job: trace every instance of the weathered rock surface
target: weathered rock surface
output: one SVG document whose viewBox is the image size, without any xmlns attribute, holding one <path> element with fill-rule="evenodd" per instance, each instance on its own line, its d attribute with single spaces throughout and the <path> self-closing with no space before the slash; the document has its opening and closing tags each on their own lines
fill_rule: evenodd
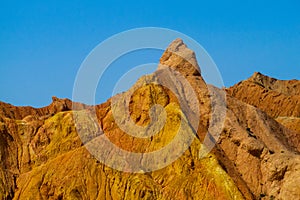
<svg viewBox="0 0 300 200">
<path fill-rule="evenodd" d="M 278 80 L 264 75 L 260 73 L 256 72 L 253 76 L 248 79 L 237 84 L 227 89 L 227 92 L 234 97 L 240 100 L 256 107 L 266 112 L 270 116 L 280 123 L 294 132 L 289 135 L 290 140 L 294 140 L 294 146 L 300 147 L 300 80 Z"/>
<path fill-rule="evenodd" d="M 277 117 L 276 120 L 277 121 L 284 125 L 286 127 L 290 129 L 291 130 L 298 132 L 300 135 L 300 117 Z"/>
<path fill-rule="evenodd" d="M 50 106 L 39 109 L 28 107 L 17 107 L 4 103 L 0 104 L 0 199 L 7 199 L 300 199 L 300 165 L 299 146 L 292 136 L 295 132 L 286 128 L 259 109 L 225 94 L 222 90 L 205 84 L 194 53 L 178 38 L 170 46 L 162 56 L 158 69 L 154 74 L 142 77 L 130 90 L 110 99 L 105 103 L 94 107 L 76 104 L 66 99 L 53 98 L 53 102 Z M 98 161 L 88 150 L 92 144 L 105 136 L 117 146 L 130 152 L 151 152 L 163 148 L 175 138 L 179 129 L 193 136 L 192 143 L 176 161 L 161 169 L 137 173 L 123 172 L 109 167 Z M 133 137 L 119 127 L 117 119 L 131 120 L 140 127 L 146 127 L 156 117 L 163 120 L 159 107 L 164 108 L 167 115 L 163 128 L 155 135 L 145 138 Z M 216 145 L 208 155 L 202 157 L 205 137 L 210 132 L 209 142 L 216 141 Z M 164 75 L 175 70 L 188 82 L 179 83 L 174 77 Z M 93 112 L 97 116 L 96 120 L 102 130 L 88 121 L 84 116 L 92 116 Z M 226 113 L 219 110 L 226 98 Z M 128 106 L 130 115 L 124 117 L 123 110 Z M 136 165 L 147 167 L 142 158 Z M 199 104 L 189 100 L 195 94 Z M 100 153 L 108 149 L 103 146 L 97 149 Z M 113 155 L 113 162 L 119 162 L 117 154 Z M 184 145 L 184 143 L 173 147 L 174 151 Z M 130 165 L 126 166 L 129 171 L 137 166 Z M 221 130 L 220 138 L 215 134 L 216 130 Z M 224 116 L 224 126 L 219 127 L 218 122 L 222 122 Z M 75 120 L 83 116 L 83 120 L 79 123 Z M 157 109 L 151 109 L 155 104 Z M 199 113 L 200 119 L 195 118 Z"/>
<path fill-rule="evenodd" d="M 266 76 L 260 73 L 256 72 L 253 76 L 246 80 L 242 81 L 235 85 L 231 87 L 227 90 L 229 94 L 240 100 L 259 108 L 264 111 L 269 115 L 274 118 L 281 117 L 300 117 L 300 80 L 291 80 L 287 81 L 279 80 L 272 78 Z"/>
</svg>

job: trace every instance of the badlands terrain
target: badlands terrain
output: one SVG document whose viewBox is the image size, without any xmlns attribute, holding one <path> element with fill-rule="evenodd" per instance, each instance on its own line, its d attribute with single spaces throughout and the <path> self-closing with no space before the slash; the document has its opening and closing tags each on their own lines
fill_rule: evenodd
<svg viewBox="0 0 300 200">
<path fill-rule="evenodd" d="M 248 79 L 226 89 L 220 89 L 205 83 L 194 53 L 179 39 L 175 39 L 162 55 L 157 71 L 152 74 L 141 77 L 131 89 L 110 99 L 101 105 L 90 106 L 55 97 L 50 105 L 42 108 L 18 107 L 0 101 L 0 199 L 105 199 L 110 200 L 133 199 L 217 199 L 221 200 L 228 199 L 300 199 L 300 80 L 283 81 L 272 78 L 256 72 Z M 126 130 L 120 128 L 119 124 L 128 121 L 139 127 L 153 127 L 140 134 L 156 131 L 151 137 L 137 137 L 127 134 L 135 128 Z M 132 161 L 130 155 L 120 158 L 120 152 L 110 148 L 106 143 L 100 143 L 106 137 L 120 149 L 142 155 L 140 159 Z M 160 150 L 177 138 L 179 132 L 183 134 L 176 144 L 171 146 L 158 156 L 146 160 L 146 154 Z M 168 156 L 179 149 L 183 151 L 174 161 Z M 151 120 L 163 126 L 157 131 Z M 177 76 L 182 78 L 186 81 L 178 84 Z M 128 107 L 128 116 L 122 112 Z M 175 71 L 181 75 L 170 76 Z"/>
</svg>

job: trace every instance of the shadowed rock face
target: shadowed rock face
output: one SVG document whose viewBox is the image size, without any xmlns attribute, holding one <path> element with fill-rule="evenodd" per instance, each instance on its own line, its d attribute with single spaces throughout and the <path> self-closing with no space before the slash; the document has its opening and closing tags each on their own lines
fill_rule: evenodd
<svg viewBox="0 0 300 200">
<path fill-rule="evenodd" d="M 300 163 L 299 148 L 291 137 L 293 132 L 283 126 L 262 111 L 229 95 L 226 98 L 226 112 L 224 116 L 224 124 L 219 138 L 214 135 L 212 127 L 224 113 L 219 113 L 219 118 L 213 120 L 211 114 L 215 112 L 211 105 L 216 104 L 223 99 L 222 95 L 214 99 L 211 95 L 224 94 L 222 90 L 205 84 L 194 54 L 180 39 L 176 39 L 163 54 L 158 69 L 154 74 L 141 77 L 135 85 L 128 91 L 110 99 L 105 103 L 92 107 L 77 103 L 72 106 L 71 100 L 54 98 L 52 104 L 44 108 L 16 107 L 2 102 L 0 106 L 0 199 L 297 199 L 300 195 Z M 116 145 L 130 152 L 150 152 L 163 148 L 173 140 L 180 127 L 194 136 L 192 143 L 177 160 L 167 166 L 157 170 L 137 173 L 124 172 L 113 169 L 100 162 L 87 150 L 88 146 L 105 135 Z M 155 136 L 147 138 L 134 138 L 119 128 L 113 114 L 114 98 L 124 100 L 119 102 L 120 107 L 125 106 L 128 97 L 129 117 L 137 125 L 144 127 L 151 123 L 151 106 L 158 105 L 165 109 L 167 116 L 164 126 Z M 185 84 L 176 85 L 174 79 L 160 75 L 169 68 L 179 72 L 193 89 L 199 104 L 187 101 L 192 94 Z M 75 126 L 74 117 L 87 116 L 92 112 L 96 113 L 98 123 L 102 130 L 100 131 L 86 121 Z M 216 139 L 216 146 L 204 157 L 199 156 L 203 153 L 203 141 L 208 131 L 212 142 Z M 193 122 L 196 109 L 199 113 L 199 122 Z M 171 89 L 157 84 L 165 82 L 171 85 Z M 122 115 L 121 110 L 116 110 L 116 115 Z M 104 146 L 96 151 L 106 151 Z M 136 165 L 144 165 L 142 159 Z M 85 134 L 78 136 L 82 129 Z M 136 167 L 129 164 L 127 169 Z M 113 161 L 118 162 L 117 155 Z M 181 99 L 176 98 L 177 93 Z"/>
</svg>

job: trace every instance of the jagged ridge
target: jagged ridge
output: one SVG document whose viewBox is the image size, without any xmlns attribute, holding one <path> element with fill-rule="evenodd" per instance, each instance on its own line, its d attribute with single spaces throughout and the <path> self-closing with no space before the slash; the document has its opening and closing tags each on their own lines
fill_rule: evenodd
<svg viewBox="0 0 300 200">
<path fill-rule="evenodd" d="M 15 107 L 7 104 L 2 104 L 0 134 L 2 142 L 0 146 L 1 159 L 0 178 L 0 198 L 5 199 L 153 199 L 283 199 L 297 199 L 300 195 L 300 166 L 299 149 L 293 148 L 294 142 L 290 140 L 291 131 L 284 127 L 260 110 L 227 95 L 227 111 L 224 127 L 215 147 L 212 152 L 203 158 L 198 158 L 204 136 L 207 132 L 211 119 L 211 100 L 208 88 L 202 77 L 193 52 L 186 47 L 181 40 L 177 39 L 170 46 L 162 56 L 158 70 L 152 75 L 142 77 L 139 81 L 144 86 L 136 90 L 130 100 L 130 115 L 136 124 L 145 125 L 149 123 L 149 108 L 154 104 L 161 104 L 172 118 L 168 119 L 165 127 L 156 137 L 149 140 L 141 140 L 127 136 L 116 124 L 112 116 L 111 99 L 105 103 L 95 107 L 99 123 L 107 136 L 117 145 L 130 151 L 151 151 L 156 148 L 162 147 L 169 142 L 177 127 L 179 118 L 189 119 L 188 113 L 182 113 L 177 100 L 172 92 L 161 86 L 148 82 L 161 73 L 163 66 L 169 66 L 183 74 L 194 89 L 201 105 L 199 109 L 201 118 L 197 131 L 187 126 L 186 130 L 194 131 L 197 136 L 188 150 L 177 160 L 167 167 L 156 171 L 138 174 L 121 172 L 108 167 L 97 161 L 83 146 L 73 122 L 74 116 L 91 112 L 94 108 L 78 104 L 76 111 L 70 111 L 70 101 L 57 99 L 48 107 L 41 109 Z M 83 123 L 81 128 L 88 132 L 93 128 Z M 178 89 L 183 96 L 188 95 L 182 86 Z M 214 88 L 215 91 L 222 92 L 220 89 Z M 127 96 L 127 92 L 119 95 Z M 194 105 L 188 104 L 192 109 Z M 102 135 L 90 139 L 96 139 Z"/>
</svg>

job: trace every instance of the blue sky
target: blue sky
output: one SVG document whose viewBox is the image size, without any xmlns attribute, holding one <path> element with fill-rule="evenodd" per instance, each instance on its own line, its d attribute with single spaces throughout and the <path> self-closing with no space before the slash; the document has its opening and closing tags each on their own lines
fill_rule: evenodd
<svg viewBox="0 0 300 200">
<path fill-rule="evenodd" d="M 169 28 L 183 33 L 193 38 L 203 46 L 217 64 L 226 86 L 230 86 L 250 76 L 256 71 L 281 79 L 300 79 L 300 1 L 179 1 L 74 1 L 0 1 L 0 100 L 17 105 L 30 105 L 36 107 L 45 106 L 51 102 L 51 96 L 71 98 L 73 86 L 77 71 L 85 58 L 94 47 L 109 37 L 120 32 L 134 28 L 151 26 Z M 144 53 L 138 53 L 116 63 L 123 68 L 131 64 L 138 64 L 131 60 L 148 61 L 157 61 L 161 53 L 156 51 L 149 52 L 148 56 Z M 100 102 L 109 97 L 114 80 L 108 78 L 106 83 L 99 88 L 100 97 L 95 101 Z"/>
</svg>

